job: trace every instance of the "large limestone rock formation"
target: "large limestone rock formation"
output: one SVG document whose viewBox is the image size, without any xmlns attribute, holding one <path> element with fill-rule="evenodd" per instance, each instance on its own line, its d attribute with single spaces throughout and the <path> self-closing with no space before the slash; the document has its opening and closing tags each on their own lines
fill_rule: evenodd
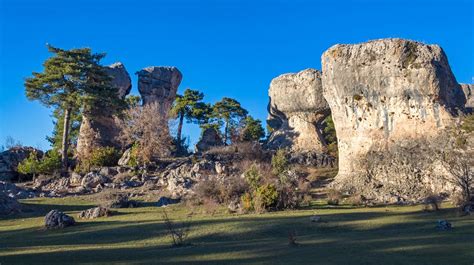
<svg viewBox="0 0 474 265">
<path fill-rule="evenodd" d="M 466 103 L 465 107 L 469 113 L 474 111 L 474 84 L 460 84 L 463 91 L 466 99 Z"/>
<path fill-rule="evenodd" d="M 77 152 L 79 157 L 85 157 L 95 146 L 119 146 L 117 139 L 119 132 L 113 116 L 111 113 L 103 109 L 92 109 L 91 112 L 85 112 L 82 119 L 77 145 Z M 129 93 L 131 89 L 131 80 L 127 71 L 122 63 L 118 62 L 104 68 L 112 79 L 111 83 L 113 87 L 117 92 L 117 96 L 123 100 Z"/>
<path fill-rule="evenodd" d="M 0 153 L 0 181 L 10 181 L 18 178 L 19 174 L 17 171 L 18 164 L 25 159 L 29 157 L 31 152 L 35 152 L 40 159 L 43 155 L 43 151 L 30 147 L 16 146 L 18 147 L 13 147 L 7 150 Z"/>
<path fill-rule="evenodd" d="M 175 67 L 152 66 L 154 67 L 147 67 L 136 73 L 138 76 L 138 89 L 144 105 L 154 102 L 158 103 L 160 107 L 160 111 L 162 116 L 166 117 L 176 97 L 176 93 L 179 85 L 182 79 L 182 73 Z"/>
<path fill-rule="evenodd" d="M 270 99 L 268 124 L 274 131 L 269 139 L 268 146 L 275 149 L 288 147 L 296 152 L 313 151 L 319 152 L 323 150 L 325 142 L 321 132 L 321 124 L 324 119 L 329 113 L 329 107 L 322 94 L 321 72 L 313 69 L 307 69 L 295 74 L 286 74 L 279 76 L 271 81 L 269 92 Z"/>
<path fill-rule="evenodd" d="M 442 129 L 454 123 L 458 109 L 463 109 L 465 100 L 448 63 L 447 57 L 438 45 L 427 45 L 417 42 L 399 39 L 382 39 L 354 45 L 335 45 L 322 54 L 322 64 L 324 96 L 330 107 L 338 138 L 339 158 L 339 172 L 334 185 L 343 184 L 349 185 L 368 172 L 363 172 L 367 154 L 374 151 L 391 152 L 406 143 L 413 143 L 417 138 L 438 136 Z M 398 168 L 389 161 L 384 161 L 383 170 L 386 176 L 396 178 Z M 418 160 L 415 156 L 412 160 Z"/>
</svg>

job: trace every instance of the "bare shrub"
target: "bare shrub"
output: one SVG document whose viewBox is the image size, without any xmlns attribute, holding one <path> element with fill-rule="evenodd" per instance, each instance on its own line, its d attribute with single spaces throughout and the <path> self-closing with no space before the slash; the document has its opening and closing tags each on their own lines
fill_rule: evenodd
<svg viewBox="0 0 474 265">
<path fill-rule="evenodd" d="M 426 197 L 423 202 L 424 208 L 422 208 L 426 211 L 438 211 L 440 208 L 440 204 L 441 206 L 442 199 L 439 195 L 431 194 Z"/>
<path fill-rule="evenodd" d="M 183 222 L 179 224 L 172 221 L 169 217 L 165 209 L 162 213 L 162 218 L 166 227 L 168 234 L 171 236 L 172 240 L 172 246 L 175 247 L 180 247 L 190 245 L 187 241 L 191 226 L 191 222 L 188 220 L 187 222 Z M 192 218 L 190 217 L 192 216 L 188 215 L 188 219 Z"/>
<path fill-rule="evenodd" d="M 327 204 L 330 205 L 339 205 L 339 204 L 342 199 L 342 194 L 337 190 L 333 189 L 329 189 L 327 192 Z"/>
<path fill-rule="evenodd" d="M 148 163 L 156 160 L 162 157 L 166 157 L 170 155 L 172 144 L 172 139 L 169 133 L 167 117 L 163 117 L 160 113 L 160 107 L 158 103 L 151 103 L 144 106 L 137 106 L 127 110 L 125 112 L 122 119 L 118 119 L 117 123 L 121 129 L 120 140 L 124 146 L 130 146 L 133 144 L 138 144 L 140 152 L 138 152 L 137 157 L 142 163 Z"/>
</svg>

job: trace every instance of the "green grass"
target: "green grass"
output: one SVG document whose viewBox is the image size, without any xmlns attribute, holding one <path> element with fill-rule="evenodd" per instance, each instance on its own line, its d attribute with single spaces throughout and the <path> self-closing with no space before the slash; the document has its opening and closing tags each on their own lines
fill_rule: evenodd
<svg viewBox="0 0 474 265">
<path fill-rule="evenodd" d="M 385 264 L 474 264 L 474 219 L 470 217 L 457 217 L 455 210 L 446 206 L 441 212 L 422 212 L 420 206 L 362 208 L 315 206 L 311 209 L 246 215 L 230 215 L 221 210 L 213 216 L 199 213 L 193 216 L 189 241 L 193 245 L 180 248 L 170 248 L 171 241 L 161 219 L 161 209 L 152 206 L 130 209 L 120 209 L 116 216 L 91 220 L 79 220 L 76 226 L 60 230 L 43 230 L 43 217 L 49 209 L 59 209 L 76 217 L 79 210 L 93 206 L 88 197 L 72 197 L 60 199 L 31 199 L 22 201 L 35 211 L 0 219 L 0 261 L 1 265 L 14 264 L 108 264 L 112 263 L 127 264 Z M 170 217 L 176 220 L 185 220 L 190 208 L 181 205 L 166 208 Z M 436 231 L 436 219 L 448 219 L 455 228 L 450 231 Z M 288 247 L 288 232 L 294 229 L 297 233 L 298 247 Z M 311 224 L 308 217 L 314 214 L 321 215 L 324 222 Z"/>
</svg>

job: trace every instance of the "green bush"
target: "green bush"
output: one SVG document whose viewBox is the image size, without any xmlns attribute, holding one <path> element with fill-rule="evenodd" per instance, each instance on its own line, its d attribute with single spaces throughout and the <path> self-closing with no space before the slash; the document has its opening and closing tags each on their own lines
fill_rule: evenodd
<svg viewBox="0 0 474 265">
<path fill-rule="evenodd" d="M 275 185 L 271 184 L 266 184 L 262 186 L 261 186 L 256 190 L 255 195 L 254 206 L 255 204 L 255 209 L 257 212 L 261 212 L 269 209 L 275 206 L 278 201 L 278 193 L 276 188 Z"/>
<path fill-rule="evenodd" d="M 37 156 L 37 153 L 33 151 L 33 152 L 30 153 L 28 158 L 26 158 L 18 164 L 17 169 L 17 170 L 20 174 L 27 175 L 32 175 L 34 179 L 39 172 L 39 166 L 40 162 Z"/>
<path fill-rule="evenodd" d="M 47 174 L 53 174 L 61 169 L 61 157 L 60 153 L 56 150 L 50 150 L 50 151 L 46 153 L 46 154 L 41 161 L 40 166 L 39 164 L 40 173 Z"/>
<path fill-rule="evenodd" d="M 254 203 L 252 197 L 250 193 L 245 193 L 241 196 L 240 200 L 241 202 L 241 206 L 244 212 L 250 212 L 254 211 Z"/>
<path fill-rule="evenodd" d="M 139 158 L 138 154 L 139 150 L 139 146 L 138 144 L 134 144 L 131 148 L 130 154 L 130 158 L 127 164 L 128 166 L 135 167 L 139 165 Z"/>
<path fill-rule="evenodd" d="M 33 179 L 35 178 L 37 174 L 53 174 L 61 169 L 61 157 L 59 153 L 55 150 L 49 150 L 46 154 L 42 159 L 38 159 L 38 155 L 35 151 L 30 153 L 29 157 L 20 162 L 17 169 L 20 174 L 27 175 L 32 175 Z"/>
<path fill-rule="evenodd" d="M 283 149 L 279 149 L 272 157 L 271 161 L 272 169 L 272 173 L 277 176 L 279 176 L 285 172 L 288 168 L 289 163 L 288 162 L 285 151 Z"/>
<path fill-rule="evenodd" d="M 105 166 L 116 166 L 120 158 L 120 154 L 119 153 L 115 148 L 111 147 L 100 147 L 95 149 L 91 152 L 91 154 L 89 160 L 90 165 L 92 166 L 96 166 L 100 167 Z"/>
<path fill-rule="evenodd" d="M 252 164 L 252 165 L 244 174 L 245 179 L 249 186 L 254 190 L 255 190 L 259 187 L 261 178 L 261 175 L 258 168 L 256 164 Z"/>
</svg>

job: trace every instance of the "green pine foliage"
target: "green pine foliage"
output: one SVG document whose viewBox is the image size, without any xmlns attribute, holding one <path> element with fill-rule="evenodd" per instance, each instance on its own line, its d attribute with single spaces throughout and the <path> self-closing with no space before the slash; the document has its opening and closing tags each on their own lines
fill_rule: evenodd
<svg viewBox="0 0 474 265">
<path fill-rule="evenodd" d="M 249 115 L 244 119 L 243 124 L 244 122 L 244 127 L 242 131 L 241 139 L 244 141 L 258 141 L 265 136 L 265 132 L 261 121 L 257 119 L 255 119 Z"/>
<path fill-rule="evenodd" d="M 215 103 L 212 109 L 212 123 L 218 123 L 220 128 L 224 124 L 224 128 L 223 139 L 225 144 L 228 144 L 230 140 L 230 134 L 248 114 L 248 111 L 243 108 L 239 102 L 234 99 L 225 97 L 220 101 Z"/>
</svg>

